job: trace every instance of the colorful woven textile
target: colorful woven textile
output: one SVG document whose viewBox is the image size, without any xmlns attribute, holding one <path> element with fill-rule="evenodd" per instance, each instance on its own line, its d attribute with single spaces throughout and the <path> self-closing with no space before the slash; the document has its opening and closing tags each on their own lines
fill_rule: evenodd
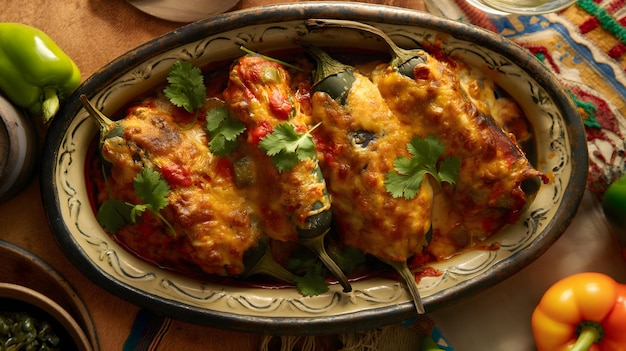
<svg viewBox="0 0 626 351">
<path fill-rule="evenodd" d="M 578 106 L 586 128 L 590 159 L 588 189 L 602 196 L 608 184 L 620 176 L 626 174 L 625 142 L 626 132 L 626 0 L 580 0 L 574 5 L 560 12 L 543 15 L 512 15 L 506 16 L 488 15 L 474 8 L 461 0 L 454 0 L 455 6 L 440 7 L 444 15 L 474 24 L 496 32 L 526 48 L 540 59 L 556 74 L 560 77 L 563 84 L 570 92 L 574 101 Z"/>
</svg>

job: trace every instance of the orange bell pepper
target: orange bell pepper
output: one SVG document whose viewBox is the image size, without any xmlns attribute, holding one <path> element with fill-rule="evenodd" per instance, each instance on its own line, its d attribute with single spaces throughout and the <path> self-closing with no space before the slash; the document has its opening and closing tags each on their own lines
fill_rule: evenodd
<svg viewBox="0 0 626 351">
<path fill-rule="evenodd" d="M 626 285 L 618 283 L 609 276 L 599 273 L 578 273 L 565 278 L 557 282 L 546 291 L 533 313 L 532 318 L 532 328 L 536 344 L 539 351 L 583 351 L 587 350 L 600 351 L 615 351 L 626 350 Z"/>
</svg>

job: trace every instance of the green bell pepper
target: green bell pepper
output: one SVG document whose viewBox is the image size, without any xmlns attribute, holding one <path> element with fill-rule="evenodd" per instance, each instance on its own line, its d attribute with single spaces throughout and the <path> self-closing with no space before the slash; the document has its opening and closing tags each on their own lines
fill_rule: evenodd
<svg viewBox="0 0 626 351">
<path fill-rule="evenodd" d="M 439 345 L 435 342 L 431 336 L 423 336 L 420 346 L 420 351 L 440 351 L 442 350 Z"/>
<path fill-rule="evenodd" d="M 606 217 L 608 219 L 618 227 L 622 229 L 626 228 L 626 175 L 625 175 L 610 184 L 603 196 L 602 203 L 602 207 Z M 626 235 L 620 243 L 626 248 Z"/>
<path fill-rule="evenodd" d="M 454 351 L 454 349 L 443 336 L 440 331 L 437 327 L 433 327 L 430 335 L 423 335 L 420 346 L 420 351 Z"/>
<path fill-rule="evenodd" d="M 605 193 L 603 199 L 603 208 L 608 218 L 619 222 L 621 220 L 626 216 L 626 175 L 625 175 L 610 184 Z"/>
<path fill-rule="evenodd" d="M 77 66 L 59 47 L 49 36 L 39 29 L 23 24 L 21 23 L 0 23 L 0 90 L 16 105 L 26 109 L 30 114 L 43 117 L 46 123 L 59 111 L 60 101 L 67 97 L 77 88 L 81 81 L 81 75 Z"/>
</svg>

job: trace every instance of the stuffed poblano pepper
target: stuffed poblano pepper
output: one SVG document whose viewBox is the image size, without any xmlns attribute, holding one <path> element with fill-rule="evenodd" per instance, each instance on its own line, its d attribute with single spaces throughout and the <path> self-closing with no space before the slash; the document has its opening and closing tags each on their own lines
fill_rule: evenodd
<svg viewBox="0 0 626 351">
<path fill-rule="evenodd" d="M 391 112 L 374 84 L 356 69 L 335 60 L 319 48 L 304 44 L 304 48 L 317 60 L 317 67 L 314 79 L 312 102 L 313 123 L 321 123 L 318 133 L 321 164 L 333 201 L 333 212 L 339 235 L 343 244 L 357 248 L 382 260 L 391 265 L 403 276 L 413 295 L 419 312 L 424 312 L 413 275 L 407 267 L 407 260 L 423 255 L 431 225 L 434 178 L 424 173 L 417 174 L 413 189 L 395 197 L 387 188 L 385 179 L 388 173 L 393 171 L 398 157 L 410 158 L 410 151 L 406 146 L 411 144 L 413 136 Z"/>
<path fill-rule="evenodd" d="M 254 210 L 233 175 L 231 162 L 226 158 L 214 156 L 209 150 L 206 131 L 200 122 L 183 128 L 176 117 L 180 112 L 162 96 L 149 97 L 131 107 L 123 119 L 112 121 L 93 106 L 83 95 L 81 101 L 100 126 L 99 152 L 106 163 L 105 184 L 97 195 L 98 219 L 104 229 L 124 245 L 144 259 L 170 268 L 193 264 L 207 273 L 228 276 L 244 277 L 254 274 L 266 274 L 293 284 L 294 275 L 273 260 L 267 238 L 261 230 Z"/>
<path fill-rule="evenodd" d="M 0 23 L 0 90 L 16 105 L 26 109 L 31 115 L 42 116 L 46 123 L 58 112 L 61 101 L 66 98 L 77 88 L 81 81 L 80 71 L 76 65 L 48 35 L 36 28 L 21 23 Z"/>
<path fill-rule="evenodd" d="M 505 226 L 518 220 L 539 189 L 541 182 L 547 182 L 548 178 L 533 167 L 513 136 L 501 128 L 492 117 L 476 107 L 462 87 L 452 59 L 446 60 L 440 59 L 421 49 L 406 50 L 399 47 L 382 31 L 372 26 L 352 21 L 330 20 L 311 20 L 306 24 L 313 28 L 339 27 L 365 31 L 381 37 L 387 43 L 393 60 L 374 68 L 371 77 L 391 112 L 416 135 L 422 137 L 434 135 L 445 145 L 444 157 L 454 156 L 461 160 L 459 176 L 455 183 L 444 183 L 441 192 L 436 192 L 433 216 L 433 238 L 428 250 L 436 257 L 442 259 L 455 254 L 454 248 L 461 250 L 470 243 L 479 242 Z"/>
<path fill-rule="evenodd" d="M 228 84 L 223 93 L 225 101 L 235 116 L 246 126 L 247 136 L 247 145 L 252 147 L 248 152 L 256 162 L 257 183 L 255 187 L 259 201 L 263 202 L 259 224 L 265 233 L 273 239 L 285 242 L 294 241 L 305 245 L 315 252 L 325 265 L 340 282 L 346 292 L 351 291 L 351 287 L 345 275 L 327 253 L 324 246 L 324 238 L 331 226 L 331 205 L 324 180 L 316 158 L 315 145 L 310 134 L 311 130 L 308 125 L 310 117 L 301 107 L 298 99 L 291 86 L 291 78 L 289 72 L 279 63 L 258 55 L 247 55 L 238 59 L 231 69 Z"/>
</svg>

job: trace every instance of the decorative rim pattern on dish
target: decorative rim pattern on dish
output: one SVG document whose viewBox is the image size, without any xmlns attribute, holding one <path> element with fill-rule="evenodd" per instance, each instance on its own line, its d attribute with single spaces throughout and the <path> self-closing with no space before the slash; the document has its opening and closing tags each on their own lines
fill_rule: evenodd
<svg viewBox="0 0 626 351">
<path fill-rule="evenodd" d="M 189 322 L 239 330 L 287 334 L 310 334 L 374 328 L 415 317 L 415 309 L 409 293 L 399 281 L 377 278 L 354 282 L 352 293 L 344 294 L 338 286 L 332 286 L 329 293 L 315 297 L 303 297 L 294 289 L 255 289 L 205 283 L 173 274 L 143 262 L 124 251 L 99 226 L 91 209 L 83 177 L 87 146 L 98 130 L 80 104 L 77 97 L 84 93 L 107 115 L 126 105 L 127 99 L 138 95 L 164 80 L 170 65 L 182 58 L 198 65 L 239 57 L 241 44 L 255 51 L 295 47 L 293 40 L 297 37 L 313 41 L 316 45 L 345 47 L 345 43 L 383 49 L 382 43 L 359 32 L 331 30 L 319 33 L 309 33 L 304 26 L 304 18 L 334 18 L 355 20 L 374 24 L 388 33 L 400 46 L 413 47 L 424 41 L 442 41 L 444 52 L 462 57 L 469 63 L 489 72 L 499 85 L 516 98 L 531 120 L 538 142 L 538 168 L 552 177 L 552 182 L 542 188 L 536 199 L 519 222 L 498 233 L 485 244 L 500 242 L 500 250 L 473 250 L 432 266 L 443 272 L 442 276 L 422 279 L 419 286 L 427 312 L 431 311 L 491 286 L 520 270 L 539 256 L 565 231 L 575 213 L 584 192 L 587 168 L 587 153 L 583 127 L 575 107 L 558 81 L 532 55 L 502 37 L 478 28 L 414 11 L 377 5 L 329 2 L 278 5 L 229 13 L 186 26 L 147 43 L 113 61 L 87 80 L 68 100 L 48 130 L 41 175 L 42 196 L 49 222 L 56 239 L 68 257 L 89 278 L 112 293 L 143 307 Z"/>
</svg>

